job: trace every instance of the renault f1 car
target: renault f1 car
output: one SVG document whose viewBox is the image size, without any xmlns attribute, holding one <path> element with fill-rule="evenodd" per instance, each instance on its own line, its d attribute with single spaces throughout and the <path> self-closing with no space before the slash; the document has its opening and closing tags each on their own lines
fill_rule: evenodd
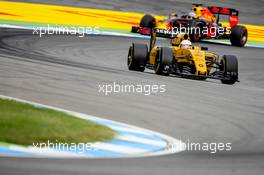
<svg viewBox="0 0 264 175">
<path fill-rule="evenodd" d="M 181 31 L 182 29 L 187 30 L 189 35 L 192 42 L 196 42 L 202 39 L 229 39 L 232 45 L 242 47 L 246 44 L 248 36 L 248 32 L 246 27 L 238 25 L 238 19 L 239 11 L 230 8 L 218 7 L 214 6 L 206 7 L 201 4 L 193 4 L 192 11 L 188 14 L 181 15 L 180 17 L 175 13 L 170 14 L 169 16 L 163 20 L 157 20 L 151 15 L 147 14 L 143 16 L 140 22 L 139 26 L 133 26 L 131 31 L 134 33 L 138 33 L 148 35 L 150 35 L 151 29 L 153 27 L 163 28 L 173 30 Z M 220 18 L 228 15 L 229 21 L 229 25 L 225 26 L 220 22 Z"/>
<path fill-rule="evenodd" d="M 189 39 L 188 34 L 180 34 L 171 38 L 171 35 L 164 29 L 152 28 L 150 41 L 149 48 L 147 44 L 133 43 L 129 48 L 128 56 L 127 61 L 128 69 L 134 71 L 138 71 L 143 72 L 146 68 L 154 70 L 156 74 L 162 75 L 166 75 L 173 74 L 181 77 L 202 80 L 209 78 L 215 79 L 219 79 L 224 84 L 233 84 L 238 81 L 238 61 L 236 56 L 230 55 L 225 55 L 220 59 L 219 55 L 208 51 L 208 48 L 197 46 L 190 46 L 187 48 L 181 48 L 181 41 Z M 156 41 L 156 37 L 166 37 L 171 39 L 171 47 L 163 47 L 155 46 Z"/>
</svg>

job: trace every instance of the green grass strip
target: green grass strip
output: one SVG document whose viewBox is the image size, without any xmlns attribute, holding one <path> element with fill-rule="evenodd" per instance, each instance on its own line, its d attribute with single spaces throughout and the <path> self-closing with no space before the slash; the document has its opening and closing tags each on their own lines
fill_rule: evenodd
<svg viewBox="0 0 264 175">
<path fill-rule="evenodd" d="M 116 133 L 114 131 L 107 127 L 99 125 L 93 122 L 82 119 L 57 111 L 45 108 L 41 108 L 35 107 L 29 104 L 19 102 L 12 100 L 0 99 L 0 142 L 12 143 L 16 144 L 25 145 L 31 145 L 34 143 L 47 143 L 47 141 L 55 143 L 57 142 L 66 143 L 89 143 L 99 141 L 104 141 L 112 139 Z"/>
</svg>

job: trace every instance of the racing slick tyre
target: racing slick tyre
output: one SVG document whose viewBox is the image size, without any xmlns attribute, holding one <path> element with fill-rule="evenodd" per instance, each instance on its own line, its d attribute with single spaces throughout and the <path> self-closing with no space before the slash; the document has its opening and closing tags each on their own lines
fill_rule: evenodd
<svg viewBox="0 0 264 175">
<path fill-rule="evenodd" d="M 224 84 L 234 84 L 238 79 L 238 64 L 237 57 L 232 55 L 224 55 L 220 62 L 220 71 L 224 73 L 225 79 L 221 79 L 221 82 Z"/>
<path fill-rule="evenodd" d="M 232 46 L 244 47 L 247 41 L 248 36 L 248 32 L 246 28 L 247 27 L 237 25 L 232 28 L 231 27 L 230 40 Z"/>
<path fill-rule="evenodd" d="M 201 40 L 201 36 L 202 28 L 203 24 L 200 22 L 192 21 L 190 24 L 191 28 L 193 29 L 189 35 L 190 36 L 190 40 L 193 42 L 197 42 Z M 198 30 L 199 29 L 201 30 Z"/>
<path fill-rule="evenodd" d="M 147 14 L 143 16 L 140 22 L 140 25 L 138 26 L 148 28 L 152 28 L 156 27 L 156 21 L 154 17 L 151 15 Z"/>
<path fill-rule="evenodd" d="M 155 73 L 161 75 L 169 75 L 170 71 L 170 68 L 173 62 L 173 52 L 172 48 L 166 47 L 161 47 L 159 50 L 155 60 L 154 67 Z"/>
<path fill-rule="evenodd" d="M 148 48 L 146 44 L 141 44 L 133 43 L 132 46 L 130 46 L 128 54 L 127 63 L 129 71 L 130 70 L 143 72 L 145 69 L 146 64 L 148 56 Z"/>
</svg>

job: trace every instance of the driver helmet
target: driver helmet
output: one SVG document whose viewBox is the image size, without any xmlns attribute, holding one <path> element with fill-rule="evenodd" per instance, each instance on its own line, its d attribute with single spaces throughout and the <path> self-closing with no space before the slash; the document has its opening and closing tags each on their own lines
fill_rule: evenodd
<svg viewBox="0 0 264 175">
<path fill-rule="evenodd" d="M 178 15 L 175 13 L 171 13 L 170 16 L 171 21 L 173 19 L 177 19 Z"/>
<path fill-rule="evenodd" d="M 190 12 L 188 15 L 192 18 L 196 18 L 196 13 L 194 12 Z"/>
<path fill-rule="evenodd" d="M 192 45 L 191 41 L 187 40 L 182 40 L 180 46 L 181 44 L 181 48 L 187 49 L 188 47 L 192 46 Z"/>
</svg>

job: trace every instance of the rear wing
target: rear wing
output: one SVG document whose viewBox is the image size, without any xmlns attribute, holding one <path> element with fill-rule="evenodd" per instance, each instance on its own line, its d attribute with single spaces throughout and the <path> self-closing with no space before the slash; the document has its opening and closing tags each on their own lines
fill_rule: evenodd
<svg viewBox="0 0 264 175">
<path fill-rule="evenodd" d="M 229 8 L 220 7 L 212 6 L 208 6 L 210 7 L 206 7 L 209 9 L 211 13 L 215 14 L 226 15 L 233 16 L 237 16 L 239 15 L 239 11 L 235 9 Z"/>
<path fill-rule="evenodd" d="M 239 11 L 235 9 L 230 8 L 226 8 L 222 7 L 210 6 L 212 7 L 207 7 L 211 13 L 217 15 L 218 20 L 219 22 L 219 15 L 228 15 L 229 17 L 230 26 L 233 27 L 237 25 L 238 23 L 238 19 Z"/>
<path fill-rule="evenodd" d="M 222 7 L 212 6 L 210 6 L 206 7 L 201 4 L 192 4 L 194 8 L 195 7 L 199 7 L 206 8 L 206 10 L 210 11 L 212 14 L 217 16 L 217 23 L 219 23 L 219 16 L 221 15 L 225 15 L 229 16 L 229 20 L 230 24 L 231 27 L 236 26 L 238 23 L 238 19 L 239 11 L 235 9 Z"/>
</svg>

